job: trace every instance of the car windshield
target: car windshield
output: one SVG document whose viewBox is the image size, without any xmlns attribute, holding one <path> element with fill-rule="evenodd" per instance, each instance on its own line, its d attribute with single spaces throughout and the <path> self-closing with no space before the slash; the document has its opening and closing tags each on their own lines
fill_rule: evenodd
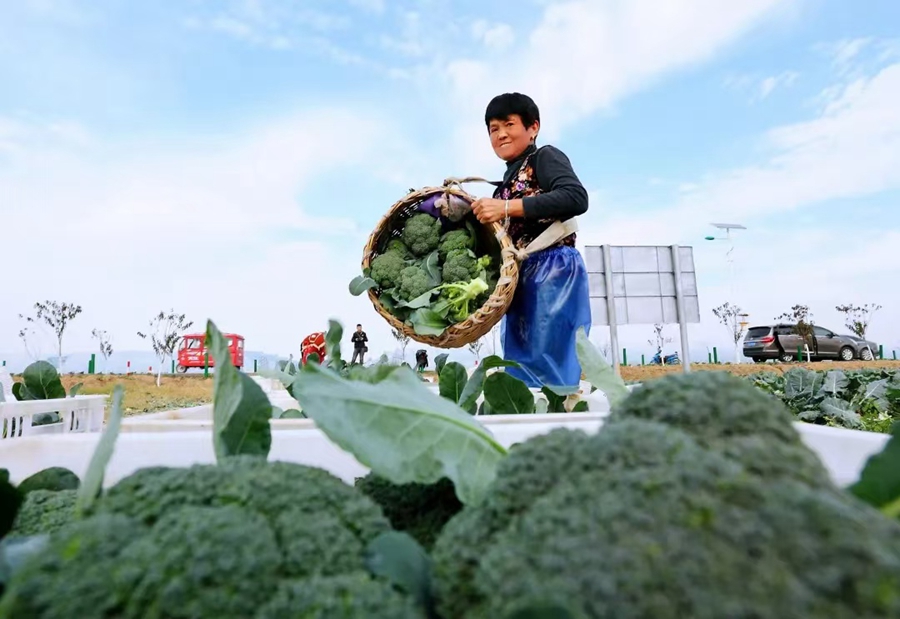
<svg viewBox="0 0 900 619">
<path fill-rule="evenodd" d="M 190 338 L 185 340 L 184 348 L 190 350 L 196 350 L 202 348 L 202 340 L 198 338 Z"/>
<path fill-rule="evenodd" d="M 768 335 L 770 331 L 770 327 L 753 327 L 748 330 L 747 335 L 747 339 L 754 339 L 764 337 Z"/>
</svg>

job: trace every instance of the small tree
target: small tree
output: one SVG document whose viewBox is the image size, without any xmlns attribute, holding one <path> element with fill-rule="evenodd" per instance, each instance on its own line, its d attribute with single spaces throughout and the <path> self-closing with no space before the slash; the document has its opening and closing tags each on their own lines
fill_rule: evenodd
<svg viewBox="0 0 900 619">
<path fill-rule="evenodd" d="M 105 331 L 97 329 L 92 329 L 92 337 L 98 341 L 100 352 L 104 359 L 104 368 L 113 352 L 113 348 L 111 344 L 111 339 L 108 333 Z"/>
<path fill-rule="evenodd" d="M 468 344 L 468 349 L 475 357 L 477 363 L 480 359 L 480 352 L 482 348 L 484 343 L 483 338 L 478 339 Z"/>
<path fill-rule="evenodd" d="M 19 314 L 20 320 L 24 322 L 23 327 L 18 331 L 18 336 L 21 340 L 26 351 L 32 361 L 38 361 L 42 355 L 41 341 L 40 343 L 41 336 L 36 327 L 38 326 L 32 318 Z"/>
<path fill-rule="evenodd" d="M 807 305 L 796 304 L 791 307 L 790 311 L 777 316 L 775 320 L 783 321 L 792 324 L 794 333 L 801 337 L 813 353 L 817 355 L 817 341 L 814 334 L 814 324 L 813 317 Z"/>
<path fill-rule="evenodd" d="M 405 364 L 406 360 L 406 349 L 410 341 L 410 337 L 402 331 L 398 329 L 392 329 L 391 332 L 392 335 L 397 341 L 401 348 L 402 356 L 402 360 Z"/>
<path fill-rule="evenodd" d="M 870 320 L 873 314 L 882 308 L 879 304 L 865 304 L 861 306 L 856 306 L 852 305 L 840 305 L 835 308 L 838 312 L 844 314 L 845 326 L 853 333 L 859 337 L 865 339 Z"/>
<path fill-rule="evenodd" d="M 148 333 L 138 332 L 137 335 L 143 339 L 150 339 L 154 352 L 159 360 L 156 387 L 161 385 L 162 368 L 167 360 L 173 357 L 184 332 L 193 325 L 193 321 L 186 321 L 185 314 L 176 314 L 173 309 L 168 314 L 162 311 L 149 322 L 151 328 Z"/>
<path fill-rule="evenodd" d="M 740 363 L 740 342 L 744 335 L 744 331 L 741 319 L 743 315 L 741 308 L 726 302 L 712 310 L 717 319 L 728 329 L 733 342 L 735 355 L 735 363 Z"/>
<path fill-rule="evenodd" d="M 82 312 L 82 306 L 74 304 L 49 300 L 44 302 L 38 302 L 34 303 L 35 317 L 19 315 L 28 323 L 36 324 L 43 323 L 50 327 L 56 337 L 57 345 L 58 365 L 59 373 L 63 372 L 62 340 L 68 324 Z M 28 334 L 27 329 L 23 329 L 19 334 L 25 343 Z M 35 334 L 32 329 L 31 334 L 33 339 Z"/>
<path fill-rule="evenodd" d="M 654 337 L 647 342 L 652 346 L 655 346 L 660 355 L 660 359 L 664 361 L 663 349 L 665 345 L 673 341 L 671 337 L 666 337 L 663 332 L 666 325 L 656 323 L 653 327 Z"/>
</svg>

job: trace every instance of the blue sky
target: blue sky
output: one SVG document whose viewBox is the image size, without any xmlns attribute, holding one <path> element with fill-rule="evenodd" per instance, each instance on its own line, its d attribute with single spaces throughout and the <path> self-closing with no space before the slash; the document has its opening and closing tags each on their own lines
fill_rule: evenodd
<svg viewBox="0 0 900 619">
<path fill-rule="evenodd" d="M 710 308 L 730 299 L 762 323 L 796 303 L 809 303 L 818 323 L 840 329 L 836 303 L 881 303 L 871 333 L 888 348 L 900 349 L 898 275 L 896 245 L 900 238 L 900 4 L 885 0 L 850 3 L 833 0 L 746 0 L 736 7 L 716 0 L 507 1 L 379 0 L 172 0 L 142 4 L 117 0 L 0 0 L 0 229 L 6 271 L 0 308 L 0 351 L 21 352 L 17 317 L 39 299 L 69 299 L 85 307 L 67 337 L 66 348 L 87 351 L 92 327 L 109 330 L 120 349 L 140 347 L 135 332 L 163 307 L 174 307 L 200 322 L 209 317 L 246 335 L 250 348 L 287 354 L 296 350 L 302 337 L 335 315 L 348 325 L 363 321 L 379 350 L 393 348 L 387 329 L 363 299 L 348 298 L 345 285 L 357 269 L 363 243 L 380 215 L 410 188 L 436 184 L 449 175 L 499 176 L 503 167 L 490 150 L 481 118 L 489 97 L 509 89 L 530 93 L 542 108 L 542 139 L 565 150 L 591 194 L 590 212 L 580 220 L 582 243 L 694 245 L 704 323 L 690 328 L 694 352 L 705 357 L 706 346 L 727 347 L 728 331 L 713 320 Z M 738 221 L 749 226 L 736 243 L 737 290 L 731 299 L 721 244 L 704 242 L 713 220 Z M 650 327 L 628 327 L 621 338 L 631 349 L 647 348 Z"/>
</svg>

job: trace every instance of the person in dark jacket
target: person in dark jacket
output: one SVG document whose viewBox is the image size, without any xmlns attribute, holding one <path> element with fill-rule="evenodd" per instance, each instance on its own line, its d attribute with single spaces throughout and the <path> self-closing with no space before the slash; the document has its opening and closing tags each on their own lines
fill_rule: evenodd
<svg viewBox="0 0 900 619">
<path fill-rule="evenodd" d="M 591 319 L 588 280 L 585 264 L 575 245 L 575 230 L 573 218 L 588 212 L 588 195 L 565 153 L 550 145 L 536 146 L 540 126 L 540 115 L 536 103 L 527 95 L 507 92 L 492 99 L 487 107 L 484 119 L 494 153 L 506 162 L 507 169 L 502 182 L 491 198 L 480 198 L 473 203 L 473 211 L 481 223 L 502 222 L 512 242 L 518 250 L 529 250 L 521 263 L 517 289 L 502 324 L 501 333 L 505 358 L 519 363 L 520 367 L 505 370 L 532 387 L 549 386 L 578 387 L 581 377 L 581 369 L 576 354 L 575 341 L 578 328 L 583 327 L 589 333 Z M 551 245 L 537 251 L 529 245 L 551 227 Z"/>
<path fill-rule="evenodd" d="M 361 323 L 356 325 L 356 330 L 351 337 L 351 341 L 353 344 L 354 350 L 351 361 L 351 364 L 355 364 L 358 358 L 360 364 L 364 364 L 364 358 L 365 354 L 368 350 L 367 345 L 368 339 L 366 334 L 362 329 Z"/>
</svg>

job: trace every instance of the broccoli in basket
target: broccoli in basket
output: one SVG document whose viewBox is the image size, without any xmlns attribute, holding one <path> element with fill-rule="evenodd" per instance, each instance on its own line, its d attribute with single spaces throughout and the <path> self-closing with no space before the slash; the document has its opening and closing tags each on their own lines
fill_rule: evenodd
<svg viewBox="0 0 900 619">
<path fill-rule="evenodd" d="M 420 213 L 408 219 L 405 224 L 402 233 L 403 242 L 415 256 L 422 257 L 438 248 L 441 234 L 441 224 L 440 220 L 426 213 Z"/>
<path fill-rule="evenodd" d="M 477 258 L 472 250 L 462 249 L 458 249 L 450 251 L 443 265 L 442 278 L 444 282 L 466 282 L 478 277 L 490 265 L 491 260 L 490 256 L 484 256 Z"/>
<path fill-rule="evenodd" d="M 416 298 L 426 293 L 431 288 L 428 275 L 419 265 L 413 265 L 404 268 L 400 273 L 398 281 L 399 291 L 398 295 L 402 299 L 408 301 Z"/>
<path fill-rule="evenodd" d="M 474 239 L 467 229 L 456 229 L 445 233 L 441 238 L 438 249 L 442 258 L 446 258 L 451 251 L 458 250 L 474 250 L 475 246 Z"/>
<path fill-rule="evenodd" d="M 403 269 L 407 266 L 403 257 L 397 251 L 390 251 L 375 257 L 371 263 L 370 276 L 382 289 L 390 289 L 394 288 L 399 284 L 400 274 Z"/>
</svg>

